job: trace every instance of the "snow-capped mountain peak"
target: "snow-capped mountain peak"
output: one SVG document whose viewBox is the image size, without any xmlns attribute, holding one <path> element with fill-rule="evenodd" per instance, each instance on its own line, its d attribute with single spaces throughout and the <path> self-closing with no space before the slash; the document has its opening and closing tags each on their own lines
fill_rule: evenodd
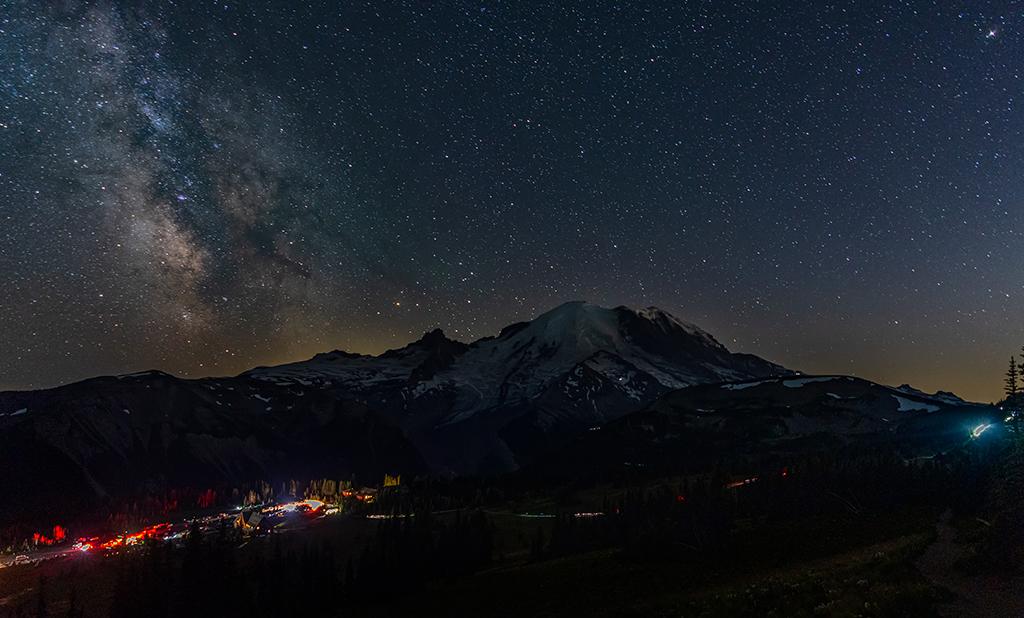
<svg viewBox="0 0 1024 618">
<path fill-rule="evenodd" d="M 562 383 L 568 374 L 584 367 L 595 380 L 609 370 L 602 379 L 607 387 L 601 392 L 622 391 L 624 397 L 644 404 L 657 393 L 694 384 L 786 373 L 785 369 L 754 357 L 732 354 L 704 331 L 654 307 L 638 311 L 623 306 L 607 308 L 580 301 L 563 304 L 529 321 L 506 327 L 499 336 L 477 341 L 454 363 L 444 371 L 436 374 L 430 385 L 420 389 L 425 393 L 435 393 L 440 389 L 456 394 L 448 415 L 435 420 L 438 425 L 447 426 L 512 406 L 529 405 L 546 392 L 545 400 L 551 400 L 549 387 Z M 627 381 L 610 368 L 631 367 L 641 378 L 646 396 L 636 397 L 635 379 Z M 597 412 L 602 417 L 621 415 L 624 404 L 617 399 L 611 410 Z M 588 401 L 586 416 L 590 416 L 601 402 Z M 595 358 L 610 359 L 605 364 L 595 364 Z"/>
<path fill-rule="evenodd" d="M 532 346 L 545 352 L 554 361 L 560 360 L 570 365 L 580 362 L 600 350 L 614 350 L 627 346 L 615 310 L 577 301 L 563 304 L 539 316 L 513 332 L 486 343 L 489 348 L 502 348 L 512 355 L 519 355 L 525 347 Z"/>
</svg>

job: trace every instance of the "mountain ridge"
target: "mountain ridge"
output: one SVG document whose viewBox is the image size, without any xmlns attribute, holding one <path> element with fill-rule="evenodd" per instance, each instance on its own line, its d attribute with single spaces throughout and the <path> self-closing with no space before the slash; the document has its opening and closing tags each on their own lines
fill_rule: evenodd
<svg viewBox="0 0 1024 618">
<path fill-rule="evenodd" d="M 450 339 L 437 328 L 408 344 L 373 356 L 334 350 L 303 361 L 253 369 L 231 377 L 183 379 L 158 371 L 98 377 L 52 389 L 0 392 L 0 468 L 23 471 L 0 479 L 0 497 L 14 495 L 48 497 L 47 484 L 81 500 L 191 483 L 228 484 L 257 479 L 283 479 L 298 475 L 355 476 L 371 482 L 385 473 L 464 475 L 503 473 L 516 470 L 588 431 L 669 402 L 696 387 L 734 404 L 759 393 L 758 380 L 811 380 L 758 356 L 731 352 L 707 332 L 660 309 L 604 308 L 577 300 L 468 344 Z M 914 390 L 883 387 L 898 407 L 946 408 L 964 403 L 943 393 L 926 400 Z M 878 416 L 868 406 L 842 412 L 850 418 Z M 783 385 L 773 397 L 794 395 Z"/>
</svg>

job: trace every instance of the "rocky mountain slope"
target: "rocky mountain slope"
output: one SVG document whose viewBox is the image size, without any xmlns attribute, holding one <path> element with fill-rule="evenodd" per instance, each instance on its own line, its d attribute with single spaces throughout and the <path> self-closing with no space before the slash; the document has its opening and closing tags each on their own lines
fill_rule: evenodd
<svg viewBox="0 0 1024 618">
<path fill-rule="evenodd" d="M 564 448 L 548 454 L 537 463 L 535 471 L 570 476 L 596 473 L 609 475 L 642 468 L 669 470 L 710 469 L 720 460 L 755 462 L 774 457 L 784 458 L 796 453 L 857 445 L 862 448 L 885 442 L 895 446 L 906 458 L 929 457 L 972 439 L 972 432 L 991 423 L 996 431 L 1002 415 L 996 407 L 966 402 L 950 393 L 927 394 L 906 385 L 894 388 L 849 376 L 809 376 L 799 375 L 717 384 L 693 386 L 668 393 L 648 407 L 582 435 Z"/>
<path fill-rule="evenodd" d="M 791 373 L 782 367 L 754 356 L 732 353 L 704 331 L 655 308 L 636 311 L 626 307 L 605 308 L 574 301 L 560 306 L 528 322 L 509 325 L 495 338 L 485 338 L 467 346 L 448 340 L 437 330 L 412 345 L 377 357 L 357 356 L 336 352 L 291 365 L 253 370 L 243 376 L 278 385 L 320 386 L 366 403 L 403 428 L 437 472 L 454 473 L 503 471 L 513 469 L 539 447 L 644 407 L 668 391 L 696 384 Z"/>
<path fill-rule="evenodd" d="M 202 489 L 258 480 L 281 481 L 292 478 L 317 478 L 330 472 L 333 478 L 379 478 L 387 471 L 426 472 L 426 465 L 400 429 L 366 406 L 318 389 L 301 390 L 238 378 L 183 380 L 157 371 L 122 376 L 97 378 L 50 390 L 0 393 L 0 501 L 0 522 L 21 513 L 47 512 L 58 505 L 66 511 L 118 497 L 183 488 Z"/>
</svg>

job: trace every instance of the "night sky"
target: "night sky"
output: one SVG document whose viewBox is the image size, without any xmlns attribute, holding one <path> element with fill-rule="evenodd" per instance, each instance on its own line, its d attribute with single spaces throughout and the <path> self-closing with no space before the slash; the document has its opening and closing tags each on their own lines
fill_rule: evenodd
<svg viewBox="0 0 1024 618">
<path fill-rule="evenodd" d="M 1024 341 L 1024 96 L 1024 7 L 1010 2 L 637 2 L 332 2 L 297 9 L 298 2 L 77 3 L 0 0 L 0 388 L 39 388 L 93 375 L 158 368 L 185 376 L 233 374 L 255 365 L 295 360 L 335 348 L 371 353 L 402 345 L 436 325 L 457 339 L 473 340 L 568 300 L 661 307 L 704 327 L 727 345 L 804 371 L 848 373 L 986 400 L 998 398 L 1004 364 Z"/>
</svg>

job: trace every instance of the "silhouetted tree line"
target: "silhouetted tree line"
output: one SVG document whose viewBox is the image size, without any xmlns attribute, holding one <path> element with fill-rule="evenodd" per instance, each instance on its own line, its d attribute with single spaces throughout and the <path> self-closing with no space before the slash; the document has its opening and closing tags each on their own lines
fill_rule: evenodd
<svg viewBox="0 0 1024 618">
<path fill-rule="evenodd" d="M 641 561 L 678 560 L 696 564 L 725 563 L 774 555 L 823 554 L 901 533 L 921 523 L 912 514 L 925 512 L 929 518 L 944 508 L 970 511 L 982 500 L 991 453 L 969 452 L 911 464 L 891 452 L 879 452 L 856 456 L 822 453 L 808 456 L 783 469 L 764 470 L 748 477 L 756 480 L 730 488 L 736 477 L 719 470 L 709 476 L 625 491 L 614 502 L 606 500 L 603 517 L 566 513 L 557 517 L 546 541 L 540 529 L 531 546 L 531 557 L 536 560 L 604 548 L 619 548 L 622 558 Z"/>
<path fill-rule="evenodd" d="M 309 544 L 297 551 L 283 551 L 280 536 L 270 540 L 270 551 L 258 551 L 242 562 L 238 546 L 244 540 L 234 528 L 224 525 L 216 534 L 204 535 L 194 525 L 181 549 L 164 542 L 151 542 L 140 552 L 127 554 L 113 561 L 115 566 L 113 601 L 108 614 L 114 617 L 211 616 L 280 616 L 308 614 L 337 615 L 346 613 L 343 608 L 375 603 L 378 599 L 419 592 L 432 581 L 470 574 L 490 564 L 492 552 L 492 525 L 483 511 L 455 512 L 443 521 L 427 512 L 395 514 L 393 519 L 382 520 L 358 558 L 340 564 L 331 543 Z M 10 610 L 10 616 L 79 616 L 82 610 L 73 589 L 58 615 L 47 610 L 53 605 L 44 579 L 38 585 L 35 603 Z"/>
<path fill-rule="evenodd" d="M 971 573 L 980 571 L 1000 574 L 1019 573 L 1024 569 L 1024 444 L 1018 441 L 1005 451 L 993 471 L 983 501 L 979 501 L 979 518 L 974 521 L 982 524 L 980 528 L 980 541 L 972 554 L 968 554 L 959 566 Z"/>
<path fill-rule="evenodd" d="M 382 522 L 373 539 L 363 550 L 359 558 L 346 566 L 346 590 L 351 596 L 366 599 L 403 592 L 416 592 L 432 580 L 455 577 L 472 573 L 488 565 L 492 559 L 493 543 L 492 525 L 484 513 L 478 510 L 468 514 L 458 511 L 449 523 L 441 523 L 428 511 L 402 515 Z"/>
<path fill-rule="evenodd" d="M 533 562 L 610 547 L 627 561 L 673 561 L 692 565 L 696 573 L 709 566 L 725 567 L 770 561 L 773 556 L 824 555 L 920 529 L 920 524 L 947 508 L 970 514 L 983 502 L 993 462 L 1000 454 L 978 442 L 956 452 L 928 460 L 909 462 L 888 450 L 815 453 L 792 459 L 785 467 L 774 464 L 740 476 L 740 467 L 720 465 L 711 473 L 655 482 L 650 480 L 604 499 L 599 516 L 567 509 L 524 541 Z M 469 504 L 480 506 L 509 497 L 501 482 L 476 481 L 469 483 L 432 483 L 381 493 L 375 513 L 385 516 L 352 559 L 341 558 L 329 543 L 311 544 L 301 549 L 284 551 L 280 536 L 251 552 L 238 550 L 244 540 L 227 524 L 216 533 L 203 535 L 194 527 L 180 549 L 158 542 L 112 561 L 116 570 L 111 616 L 279 616 L 316 612 L 329 616 L 423 590 L 434 583 L 475 573 L 490 564 L 496 553 L 495 529 L 482 508 L 462 509 Z M 37 603 L 22 606 L 15 615 L 74 615 L 80 603 L 70 598 L 59 604 L 72 613 L 49 614 L 54 601 L 41 581 Z"/>
<path fill-rule="evenodd" d="M 352 486 L 354 480 L 350 477 L 345 479 L 323 479 L 282 481 L 275 484 L 260 480 L 237 484 L 203 488 L 185 487 L 155 491 L 145 495 L 108 497 L 100 504 L 70 506 L 60 502 L 59 520 L 52 517 L 33 522 L 21 520 L 0 525 L 0 550 L 27 549 L 34 533 L 40 530 L 47 531 L 54 523 L 68 527 L 74 537 L 118 533 L 165 520 L 174 515 L 201 513 L 208 510 L 270 502 L 277 496 L 314 498 L 325 501 L 337 500 L 341 491 Z"/>
<path fill-rule="evenodd" d="M 503 479 L 437 479 L 428 477 L 413 480 L 399 488 L 382 490 L 378 496 L 377 501 L 368 511 L 375 514 L 412 513 L 423 511 L 471 510 L 503 503 L 518 493 L 509 492 Z"/>
</svg>

